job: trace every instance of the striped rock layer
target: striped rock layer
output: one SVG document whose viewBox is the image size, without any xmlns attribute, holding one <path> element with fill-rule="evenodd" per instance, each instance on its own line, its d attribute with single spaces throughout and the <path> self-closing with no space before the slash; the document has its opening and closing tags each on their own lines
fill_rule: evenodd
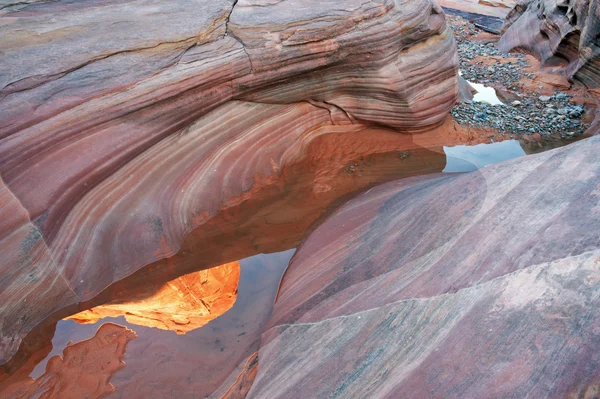
<svg viewBox="0 0 600 399">
<path fill-rule="evenodd" d="M 600 87 L 600 4 L 594 0 L 520 0 L 507 16 L 504 28 L 504 33 L 499 43 L 500 48 L 506 51 L 513 49 L 519 49 L 532 53 L 542 61 L 542 67 L 557 68 L 569 78 L 578 80 L 588 87 L 596 89 Z"/>
<path fill-rule="evenodd" d="M 351 200 L 312 233 L 295 254 L 285 274 L 270 322 L 263 334 L 256 377 L 247 398 L 526 398 L 594 398 L 600 390 L 600 169 L 599 136 L 563 148 L 503 163 L 466 174 L 437 174 L 385 183 Z"/>
<path fill-rule="evenodd" d="M 368 137 L 389 134 L 390 128 L 402 132 L 425 131 L 441 123 L 457 97 L 457 50 L 441 10 L 433 0 L 303 0 L 188 0 L 169 2 L 154 0 L 22 1 L 0 0 L 0 271 L 0 364 L 9 360 L 24 335 L 49 316 L 70 314 L 113 299 L 110 287 L 148 265 L 171 274 L 162 282 L 196 270 L 244 257 L 208 259 L 193 254 L 207 250 L 206 237 L 219 237 L 220 227 L 203 228 L 219 213 L 248 201 L 253 196 L 286 192 L 281 179 L 295 165 L 310 162 L 315 181 L 305 181 L 317 196 L 335 190 L 335 185 L 325 179 L 328 169 L 319 170 L 320 160 L 334 158 L 328 151 L 362 152 L 358 143 L 347 150 L 340 145 L 346 132 Z M 239 215 L 232 211 L 226 218 L 233 225 Z M 329 147 L 316 145 L 329 136 Z M 374 145 L 375 154 L 386 151 Z M 231 231 L 236 240 L 244 235 Z"/>
</svg>

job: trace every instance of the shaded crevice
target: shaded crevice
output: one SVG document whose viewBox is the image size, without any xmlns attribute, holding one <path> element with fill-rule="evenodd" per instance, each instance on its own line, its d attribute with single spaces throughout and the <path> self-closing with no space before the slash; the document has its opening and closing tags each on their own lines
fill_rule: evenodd
<svg viewBox="0 0 600 399">
<path fill-rule="evenodd" d="M 234 0 L 229 13 L 228 14 L 225 19 L 225 26 L 226 30 L 224 36 L 226 36 L 230 34 L 229 29 L 229 24 L 230 18 L 238 2 L 238 0 Z"/>
<path fill-rule="evenodd" d="M 246 48 L 242 40 L 230 31 L 229 26 L 230 18 L 239 0 L 234 0 L 230 11 L 225 20 L 225 33 L 223 37 L 229 36 L 235 39 L 241 45 L 242 49 L 248 58 L 248 61 L 250 65 L 250 74 L 254 73 L 254 69 L 251 57 Z"/>
</svg>

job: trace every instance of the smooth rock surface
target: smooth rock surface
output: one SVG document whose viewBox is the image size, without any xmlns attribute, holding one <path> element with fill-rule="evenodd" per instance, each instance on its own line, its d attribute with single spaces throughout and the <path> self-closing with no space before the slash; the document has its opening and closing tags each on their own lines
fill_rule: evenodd
<svg viewBox="0 0 600 399">
<path fill-rule="evenodd" d="M 467 174 L 433 175 L 391 182 L 372 189 L 350 201 L 313 232 L 295 254 L 284 277 L 269 325 L 263 334 L 257 376 L 247 398 L 362 397 L 393 398 L 479 398 L 483 397 L 584 398 L 596 396 L 600 385 L 600 159 L 597 149 L 600 137 L 593 137 L 562 148 L 502 163 Z"/>
<path fill-rule="evenodd" d="M 108 287 L 152 263 L 169 270 L 171 279 L 189 272 L 242 258 L 234 257 L 191 262 L 192 254 L 215 231 L 201 230 L 217 214 L 251 199 L 256 193 L 280 190 L 275 183 L 290 167 L 314 158 L 314 140 L 324 135 L 385 130 L 364 125 L 375 124 L 406 132 L 425 131 L 442 123 L 458 94 L 457 49 L 440 7 L 431 0 L 345 1 L 287 1 L 231 0 L 185 0 L 174 4 L 151 0 L 95 0 L 62 2 L 3 2 L 0 16 L 0 166 L 1 185 L 0 260 L 0 364 L 9 360 L 24 335 L 53 314 L 69 315 L 89 307 L 100 292 L 109 293 L 93 304 L 114 299 Z M 178 252 L 189 261 L 181 267 L 173 257 Z M 329 185 L 315 185 L 317 193 L 333 189 Z"/>
</svg>

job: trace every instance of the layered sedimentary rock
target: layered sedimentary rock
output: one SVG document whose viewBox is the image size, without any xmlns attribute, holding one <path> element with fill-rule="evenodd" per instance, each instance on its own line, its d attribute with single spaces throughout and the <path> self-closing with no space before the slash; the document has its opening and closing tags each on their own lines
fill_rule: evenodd
<svg viewBox="0 0 600 399">
<path fill-rule="evenodd" d="M 563 73 L 570 79 L 576 78 L 590 88 L 600 88 L 600 6 L 598 2 L 593 0 L 520 0 L 507 16 L 504 29 L 505 31 L 499 43 L 501 49 L 507 51 L 513 49 L 523 50 L 532 53 L 542 61 L 542 67 L 557 69 Z"/>
<path fill-rule="evenodd" d="M 275 195 L 283 189 L 275 184 L 292 166 L 311 161 L 317 172 L 319 159 L 312 150 L 329 159 L 332 155 L 314 143 L 326 136 L 341 140 L 345 133 L 389 135 L 389 130 L 365 126 L 372 123 L 408 132 L 426 130 L 441 123 L 455 100 L 458 86 L 456 48 L 440 8 L 431 0 L 327 1 L 189 0 L 174 4 L 149 0 L 99 1 L 3 3 L 0 13 L 0 177 L 0 261 L 0 363 L 6 362 L 17 349 L 22 337 L 45 318 L 63 309 L 63 316 L 114 299 L 108 287 L 148 265 L 167 270 L 170 278 L 240 258 L 218 259 L 189 256 L 218 233 L 219 227 L 202 230 L 220 211 L 238 206 L 258 192 Z M 313 185 L 315 195 L 336 189 L 326 182 Z M 105 297 L 90 303 L 104 289 Z M 390 151 L 382 147 L 373 153 Z"/>
<path fill-rule="evenodd" d="M 297 251 L 283 279 L 270 323 L 263 335 L 257 376 L 247 398 L 364 397 L 391 398 L 403 397 L 420 398 L 542 397 L 546 398 L 595 397 L 600 386 L 600 176 L 599 136 L 566 147 L 492 166 L 467 174 L 434 175 L 397 181 L 378 186 L 350 201 L 311 234 Z"/>
</svg>

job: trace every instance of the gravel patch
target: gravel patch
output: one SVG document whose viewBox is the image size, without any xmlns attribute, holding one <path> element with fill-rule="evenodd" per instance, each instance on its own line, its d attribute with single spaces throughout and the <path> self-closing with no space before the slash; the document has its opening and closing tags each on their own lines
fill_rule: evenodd
<svg viewBox="0 0 600 399">
<path fill-rule="evenodd" d="M 584 111 L 583 106 L 570 104 L 568 100 L 570 96 L 560 93 L 551 97 L 551 100 L 544 102 L 528 97 L 504 106 L 492 106 L 484 103 L 472 102 L 458 103 L 451 112 L 457 123 L 479 127 L 492 127 L 503 133 L 518 135 L 527 135 L 538 133 L 543 136 L 557 134 L 565 138 L 573 138 L 585 132 L 585 125 L 579 121 Z"/>
<path fill-rule="evenodd" d="M 580 120 L 584 112 L 583 106 L 570 103 L 571 96 L 567 93 L 555 91 L 553 96 L 544 96 L 539 93 L 520 93 L 519 80 L 524 77 L 532 78 L 534 76 L 523 71 L 528 66 L 524 53 L 501 53 L 494 42 L 486 44 L 472 42 L 469 38 L 480 31 L 475 25 L 457 16 L 447 16 L 456 38 L 460 60 L 460 70 L 464 79 L 487 86 L 504 87 L 519 100 L 505 101 L 505 105 L 492 106 L 484 103 L 468 102 L 457 104 L 451 112 L 456 121 L 461 124 L 477 127 L 489 127 L 497 129 L 501 134 L 526 135 L 538 133 L 544 137 L 557 134 L 564 138 L 573 138 L 583 133 L 586 127 Z M 493 65 L 486 65 L 482 62 L 472 62 L 477 56 L 488 57 L 503 57 L 502 62 L 497 62 Z"/>
</svg>

